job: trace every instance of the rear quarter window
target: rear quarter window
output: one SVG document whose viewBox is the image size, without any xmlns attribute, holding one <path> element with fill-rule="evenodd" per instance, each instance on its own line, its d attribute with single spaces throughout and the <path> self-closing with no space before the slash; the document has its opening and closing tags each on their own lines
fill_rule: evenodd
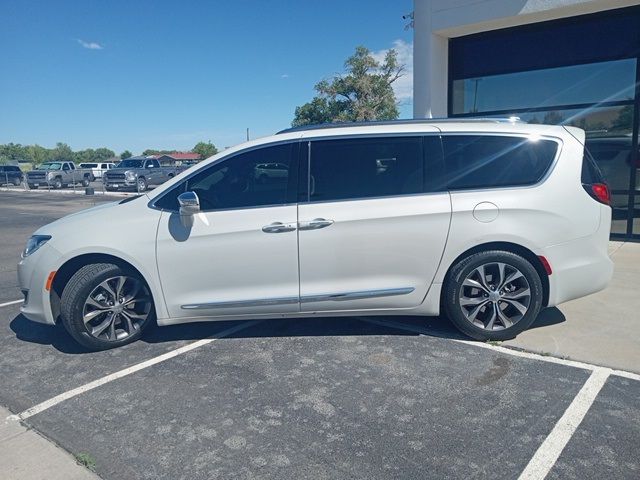
<svg viewBox="0 0 640 480">
<path fill-rule="evenodd" d="M 606 183 L 604 176 L 602 172 L 593 157 L 590 153 L 586 146 L 584 150 L 581 179 L 582 183 L 588 185 L 602 183 Z"/>
<path fill-rule="evenodd" d="M 435 169 L 438 177 L 435 188 L 454 190 L 489 188 L 533 185 L 542 180 L 549 170 L 557 153 L 558 145 L 555 141 L 540 139 L 533 140 L 525 137 L 516 137 L 492 135 L 444 135 L 442 139 L 444 152 L 444 164 Z"/>
</svg>

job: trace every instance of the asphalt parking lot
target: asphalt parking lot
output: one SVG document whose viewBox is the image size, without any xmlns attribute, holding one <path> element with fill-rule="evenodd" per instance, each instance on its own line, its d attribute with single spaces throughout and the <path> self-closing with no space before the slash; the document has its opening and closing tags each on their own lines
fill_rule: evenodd
<svg viewBox="0 0 640 480">
<path fill-rule="evenodd" d="M 150 329 L 140 342 L 107 352 L 88 353 L 71 341 L 61 328 L 34 324 L 19 314 L 19 304 L 0 306 L 0 402 L 27 424 L 72 453 L 86 453 L 95 459 L 98 475 L 108 479 L 134 478 L 191 479 L 228 478 L 559 478 L 563 479 L 640 478 L 640 376 L 466 341 L 444 319 L 411 317 L 278 320 L 194 324 Z M 64 215 L 111 198 L 0 192 L 0 305 L 20 298 L 14 267 L 26 239 L 38 227 Z"/>
</svg>

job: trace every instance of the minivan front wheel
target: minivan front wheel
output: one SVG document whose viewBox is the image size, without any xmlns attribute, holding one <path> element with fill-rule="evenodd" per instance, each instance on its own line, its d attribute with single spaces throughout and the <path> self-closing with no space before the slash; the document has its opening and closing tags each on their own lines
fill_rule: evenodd
<svg viewBox="0 0 640 480">
<path fill-rule="evenodd" d="M 447 315 L 459 330 L 471 337 L 480 340 L 505 340 L 513 338 L 531 325 L 539 313 L 542 306 L 543 294 L 542 282 L 535 268 L 524 258 L 514 253 L 505 251 L 486 251 L 473 254 L 461 260 L 451 269 L 444 287 L 444 307 Z"/>
<path fill-rule="evenodd" d="M 148 287 L 144 281 L 137 273 L 113 264 L 100 263 L 83 266 L 73 275 L 64 289 L 61 300 L 61 314 L 64 327 L 78 343 L 93 350 L 102 350 L 128 344 L 138 339 L 146 327 L 154 320 L 155 312 L 152 298 Z"/>
</svg>

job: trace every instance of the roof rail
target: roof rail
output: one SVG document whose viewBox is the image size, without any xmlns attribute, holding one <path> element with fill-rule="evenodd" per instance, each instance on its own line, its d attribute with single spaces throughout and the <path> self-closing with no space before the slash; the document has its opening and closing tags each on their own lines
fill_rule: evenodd
<svg viewBox="0 0 640 480">
<path fill-rule="evenodd" d="M 318 130 L 348 127 L 373 126 L 406 125 L 417 124 L 448 123 L 480 123 L 484 122 L 497 123 L 525 123 L 518 117 L 512 117 L 497 118 L 483 117 L 461 117 L 410 119 L 395 120 L 373 121 L 339 122 L 309 125 L 289 128 L 277 132 L 276 134 L 281 134 L 301 131 L 314 130 Z"/>
</svg>

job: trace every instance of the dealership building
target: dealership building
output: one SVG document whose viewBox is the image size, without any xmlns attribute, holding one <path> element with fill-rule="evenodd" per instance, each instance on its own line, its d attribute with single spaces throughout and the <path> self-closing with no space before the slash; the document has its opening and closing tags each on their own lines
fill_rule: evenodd
<svg viewBox="0 0 640 480">
<path fill-rule="evenodd" d="M 602 169 L 612 190 L 613 220 L 611 237 L 640 240 L 640 158 L 638 154 L 638 140 L 640 105 L 640 2 L 619 0 L 414 0 L 414 117 L 518 117 L 525 122 L 562 124 L 578 126 L 587 132 L 587 147 Z"/>
</svg>

